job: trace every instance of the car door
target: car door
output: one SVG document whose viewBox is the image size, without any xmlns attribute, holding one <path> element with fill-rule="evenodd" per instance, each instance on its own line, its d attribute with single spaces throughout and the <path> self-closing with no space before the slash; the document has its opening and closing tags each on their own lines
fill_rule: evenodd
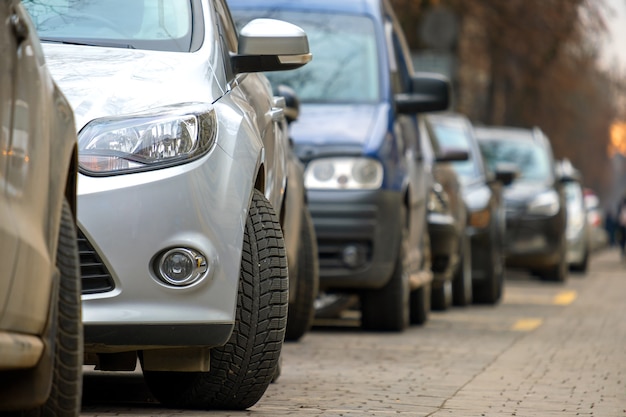
<svg viewBox="0 0 626 417">
<path fill-rule="evenodd" d="M 427 218 L 426 203 L 432 180 L 432 175 L 426 175 L 419 137 L 417 117 L 413 115 L 396 114 L 394 130 L 399 137 L 403 153 L 404 162 L 407 172 L 410 210 L 409 217 L 409 245 L 413 249 L 409 255 L 409 260 L 412 272 L 425 264 L 424 238 L 427 233 Z M 390 68 L 394 95 L 409 92 L 411 87 L 412 65 L 402 30 L 395 18 L 389 13 L 386 17 L 385 25 L 386 39 L 390 55 Z"/>
<path fill-rule="evenodd" d="M 0 8 L 0 104 L 0 121 L 1 125 L 0 138 L 0 263 L 1 267 L 0 272 L 0 323 L 3 316 L 13 274 L 17 248 L 17 235 L 10 202 L 6 195 L 6 188 L 8 150 L 10 146 L 12 131 L 12 121 L 14 110 L 14 79 L 17 74 L 15 66 L 18 45 L 15 28 L 15 16 L 14 5 L 12 1 L 0 1 Z"/>
</svg>

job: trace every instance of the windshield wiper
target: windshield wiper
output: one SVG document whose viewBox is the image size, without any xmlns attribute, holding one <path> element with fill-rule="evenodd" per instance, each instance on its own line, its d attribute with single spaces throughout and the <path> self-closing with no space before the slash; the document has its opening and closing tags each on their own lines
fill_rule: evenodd
<svg viewBox="0 0 626 417">
<path fill-rule="evenodd" d="M 70 39 L 49 38 L 45 37 L 40 37 L 40 41 L 43 42 L 73 45 L 85 46 L 108 47 L 121 48 L 132 49 L 136 49 L 133 45 L 127 44 L 117 43 L 111 42 L 95 41 L 89 42 L 80 40 Z"/>
</svg>

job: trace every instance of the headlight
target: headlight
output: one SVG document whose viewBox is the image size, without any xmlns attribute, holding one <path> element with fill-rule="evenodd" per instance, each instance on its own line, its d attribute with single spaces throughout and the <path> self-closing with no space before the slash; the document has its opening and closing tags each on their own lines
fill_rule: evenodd
<svg viewBox="0 0 626 417">
<path fill-rule="evenodd" d="M 198 105 L 170 106 L 152 110 L 148 113 L 139 113 L 116 117 L 110 117 L 93 120 L 84 127 L 79 134 L 78 144 L 79 148 L 79 162 L 81 169 L 94 174 L 112 174 L 160 168 L 187 162 L 207 152 L 214 144 L 217 132 L 217 119 L 212 105 Z"/>
<path fill-rule="evenodd" d="M 443 188 L 439 183 L 435 183 L 431 189 L 429 195 L 428 205 L 427 207 L 430 212 L 441 213 L 447 213 L 449 205 L 449 200 L 448 195 Z"/>
<path fill-rule="evenodd" d="M 536 196 L 528 206 L 528 213 L 533 214 L 548 216 L 553 216 L 557 214 L 560 208 L 559 197 L 555 190 L 550 190 L 542 193 Z"/>
<path fill-rule="evenodd" d="M 359 158 L 336 157 L 332 158 L 324 158 L 311 161 L 306 168 L 305 177 L 305 187 L 308 189 L 377 189 L 382 185 L 383 177 L 383 165 L 378 161 L 371 158 Z"/>
</svg>

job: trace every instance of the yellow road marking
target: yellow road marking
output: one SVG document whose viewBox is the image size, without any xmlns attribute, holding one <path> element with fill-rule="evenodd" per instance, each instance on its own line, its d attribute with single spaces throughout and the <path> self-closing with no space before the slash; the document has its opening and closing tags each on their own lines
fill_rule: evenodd
<svg viewBox="0 0 626 417">
<path fill-rule="evenodd" d="M 553 298 L 553 304 L 563 306 L 571 304 L 577 297 L 577 292 L 572 290 L 573 291 L 565 291 L 558 294 Z"/>
<path fill-rule="evenodd" d="M 515 324 L 512 326 L 511 330 L 516 331 L 531 331 L 535 329 L 540 326 L 543 322 L 543 320 L 539 318 L 528 318 L 526 319 L 521 319 L 517 320 Z"/>
</svg>

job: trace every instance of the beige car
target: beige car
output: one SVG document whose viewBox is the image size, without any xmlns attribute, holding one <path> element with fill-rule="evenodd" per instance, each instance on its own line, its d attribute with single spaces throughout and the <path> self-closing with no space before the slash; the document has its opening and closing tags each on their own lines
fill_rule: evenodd
<svg viewBox="0 0 626 417">
<path fill-rule="evenodd" d="M 78 254 L 75 229 L 77 164 L 77 138 L 72 110 L 47 71 L 39 41 L 28 14 L 18 0 L 1 0 L 0 5 L 0 177 L 0 325 L 0 411 L 34 411 L 32 415 L 77 416 L 80 410 L 83 350 Z"/>
</svg>

